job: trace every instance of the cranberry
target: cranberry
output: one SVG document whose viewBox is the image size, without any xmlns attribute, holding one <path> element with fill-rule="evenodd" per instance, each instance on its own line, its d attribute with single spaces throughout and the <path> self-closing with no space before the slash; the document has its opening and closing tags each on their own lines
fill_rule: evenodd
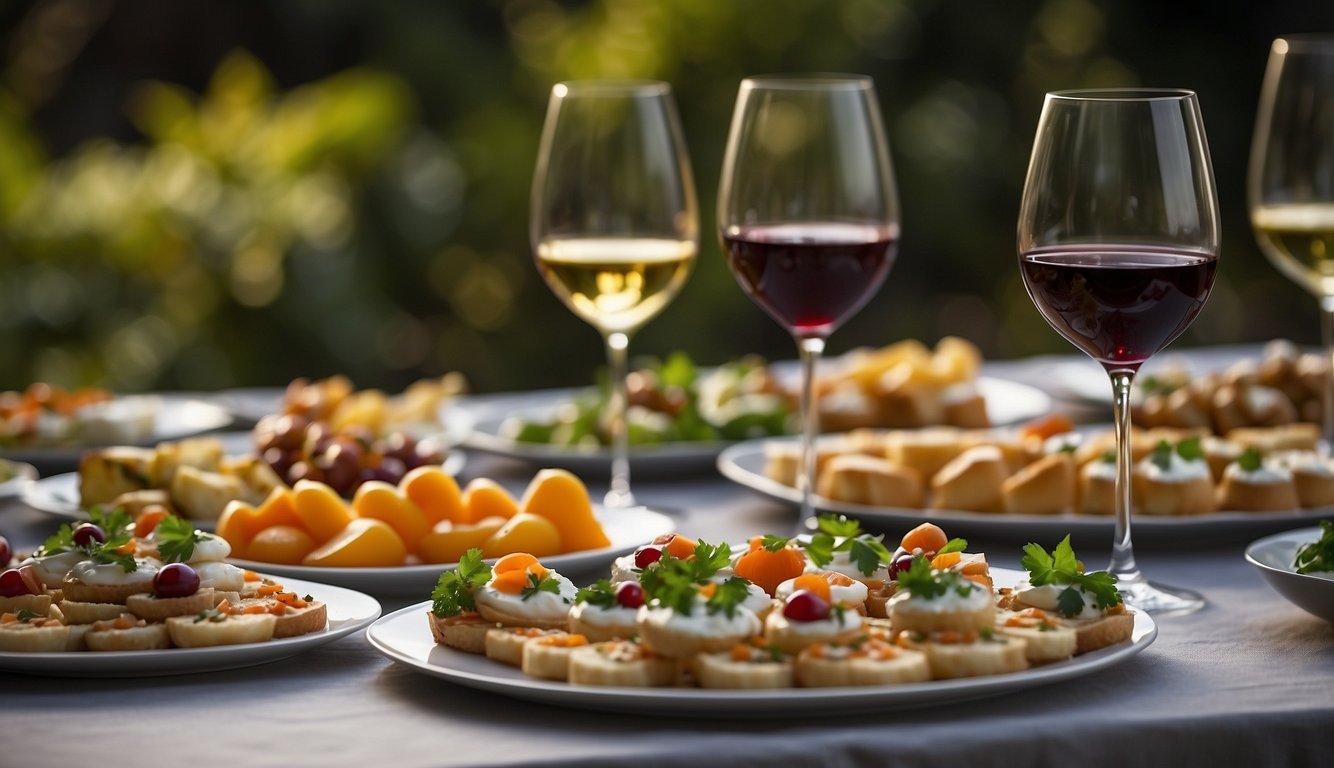
<svg viewBox="0 0 1334 768">
<path fill-rule="evenodd" d="M 910 553 L 903 553 L 895 556 L 890 562 L 887 568 L 890 580 L 897 580 L 897 577 L 900 572 L 905 572 L 911 568 L 915 556 Z"/>
<path fill-rule="evenodd" d="M 81 547 L 87 546 L 95 542 L 101 543 L 106 541 L 106 533 L 98 526 L 91 523 L 84 523 L 77 526 L 72 533 L 72 540 L 75 545 Z"/>
<path fill-rule="evenodd" d="M 25 595 L 37 595 L 43 592 L 40 582 L 31 568 L 20 569 L 16 568 L 7 570 L 0 574 L 0 597 L 15 597 Z"/>
<path fill-rule="evenodd" d="M 187 564 L 178 562 L 165 565 L 155 574 L 153 581 L 154 592 L 158 598 L 171 598 L 186 597 L 196 593 L 200 585 L 200 578 L 195 570 Z"/>
<path fill-rule="evenodd" d="M 625 608 L 634 609 L 641 607 L 644 603 L 644 593 L 642 587 L 638 582 L 632 581 L 627 581 L 619 583 L 615 590 L 615 596 L 618 603 Z"/>
<path fill-rule="evenodd" d="M 830 613 L 830 604 L 818 595 L 807 590 L 796 590 L 787 600 L 783 608 L 783 616 L 794 621 L 806 622 L 822 620 L 828 617 Z"/>
<path fill-rule="evenodd" d="M 634 558 L 635 567 L 642 570 L 651 564 L 661 559 L 663 551 L 661 547 L 650 545 L 646 545 L 636 550 Z"/>
<path fill-rule="evenodd" d="M 4 536 L 0 536 L 0 568 L 7 567 L 12 557 L 12 548 L 8 541 Z"/>
</svg>

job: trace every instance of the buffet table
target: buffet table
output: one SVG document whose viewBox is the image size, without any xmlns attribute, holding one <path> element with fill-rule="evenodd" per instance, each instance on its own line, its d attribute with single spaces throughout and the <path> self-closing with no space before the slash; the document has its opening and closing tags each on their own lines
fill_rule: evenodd
<svg viewBox="0 0 1334 768">
<path fill-rule="evenodd" d="M 283 661 L 233 671 L 131 679 L 78 679 L 2 674 L 4 725 L 0 730 L 0 765 L 287 766 L 569 765 L 573 766 L 830 765 L 976 766 L 981 765 L 1330 765 L 1334 760 L 1334 627 L 1283 601 L 1241 557 L 1247 540 L 1201 543 L 1185 540 L 1138 546 L 1140 565 L 1156 579 L 1203 593 L 1209 606 L 1196 614 L 1158 619 L 1159 636 L 1147 650 L 1111 668 L 1064 682 L 972 701 L 855 715 L 811 711 L 780 719 L 710 718 L 595 713 L 516 700 L 427 677 L 385 659 L 358 633 Z M 793 530 L 795 511 L 707 473 L 664 481 L 635 481 L 640 501 L 673 514 L 679 530 L 708 539 L 739 541 L 757 533 Z M 20 550 L 36 545 L 59 521 L 10 501 L 0 512 L 0 529 Z M 472 455 L 462 477 L 491 476 L 520 489 L 533 470 L 512 460 Z M 993 565 L 1017 568 L 1021 542 L 970 538 L 970 551 L 986 551 Z M 380 598 L 385 614 L 429 597 L 422 594 Z M 1110 545 L 1080 554 L 1096 568 Z M 568 573 L 582 584 L 604 573 Z"/>
</svg>

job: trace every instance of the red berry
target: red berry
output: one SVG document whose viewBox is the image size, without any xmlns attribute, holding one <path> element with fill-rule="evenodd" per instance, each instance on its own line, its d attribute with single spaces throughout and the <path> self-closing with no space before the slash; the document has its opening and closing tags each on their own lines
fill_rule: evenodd
<svg viewBox="0 0 1334 768">
<path fill-rule="evenodd" d="M 647 545 L 636 550 L 634 559 L 635 567 L 642 570 L 651 564 L 661 559 L 663 551 L 661 547 L 651 545 Z"/>
<path fill-rule="evenodd" d="M 632 581 L 627 581 L 619 583 L 615 590 L 615 596 L 618 603 L 625 608 L 636 609 L 640 607 L 644 604 L 644 593 L 642 587 L 638 582 Z"/>
<path fill-rule="evenodd" d="M 793 621 L 807 622 L 822 620 L 828 617 L 830 613 L 830 604 L 819 596 L 807 590 L 796 590 L 787 600 L 783 608 L 783 616 Z"/>
<path fill-rule="evenodd" d="M 12 558 L 12 548 L 8 541 L 4 536 L 0 536 L 0 568 L 7 567 Z"/>
<path fill-rule="evenodd" d="M 153 581 L 154 592 L 158 598 L 173 598 L 190 596 L 198 591 L 200 584 L 200 578 L 195 570 L 187 564 L 181 563 L 171 563 L 164 566 L 155 575 Z"/>
<path fill-rule="evenodd" d="M 98 526 L 91 523 L 84 523 L 77 526 L 72 533 L 72 540 L 75 545 L 81 547 L 87 546 L 95 542 L 101 543 L 106 541 L 106 533 Z"/>
<path fill-rule="evenodd" d="M 0 597 L 14 597 L 31 594 L 35 595 L 42 594 L 42 588 L 31 568 L 17 569 L 6 569 L 0 576 Z"/>
</svg>

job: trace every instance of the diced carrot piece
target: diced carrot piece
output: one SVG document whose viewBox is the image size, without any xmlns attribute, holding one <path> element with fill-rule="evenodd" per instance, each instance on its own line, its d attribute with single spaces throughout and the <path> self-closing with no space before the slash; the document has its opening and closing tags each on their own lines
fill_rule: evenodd
<svg viewBox="0 0 1334 768">
<path fill-rule="evenodd" d="M 696 540 L 677 534 L 668 542 L 664 548 L 666 552 L 679 559 L 688 559 L 693 557 L 698 543 Z"/>
<path fill-rule="evenodd" d="M 498 592 L 509 594 L 518 594 L 529 585 L 529 573 L 525 570 L 512 570 L 499 573 L 493 572 L 493 577 L 489 585 Z"/>
<path fill-rule="evenodd" d="M 741 662 L 748 661 L 751 657 L 751 651 L 748 645 L 742 644 L 735 644 L 731 650 L 730 657 L 732 661 Z"/>
<path fill-rule="evenodd" d="M 131 555 L 135 554 L 138 548 L 136 541 L 132 539 L 121 546 L 115 548 L 115 553 L 123 555 Z"/>
<path fill-rule="evenodd" d="M 256 594 L 260 596 L 268 596 L 277 594 L 283 591 L 283 587 L 281 585 L 273 584 L 265 584 L 257 588 Z"/>
<path fill-rule="evenodd" d="M 286 614 L 288 607 L 286 604 L 280 601 L 276 601 L 273 603 L 268 605 L 267 612 L 277 616 L 281 616 Z"/>
<path fill-rule="evenodd" d="M 921 524 L 907 533 L 901 541 L 901 545 L 907 552 L 913 552 L 919 549 L 923 552 L 937 552 L 947 544 L 949 539 L 940 527 L 932 523 L 927 522 Z"/>
<path fill-rule="evenodd" d="M 140 538 L 146 537 L 152 533 L 160 522 L 167 517 L 170 513 L 166 508 L 159 505 L 154 505 L 145 508 L 137 518 L 135 522 L 134 536 Z"/>
<path fill-rule="evenodd" d="M 497 574 L 514 570 L 525 571 L 530 565 L 538 563 L 537 558 L 530 554 L 525 552 L 516 552 L 504 556 L 498 559 L 496 563 L 492 566 L 492 572 Z"/>
<path fill-rule="evenodd" d="M 799 590 L 805 590 L 817 595 L 827 603 L 831 600 L 831 585 L 821 574 L 803 574 L 796 577 L 793 584 L 794 591 Z"/>
<path fill-rule="evenodd" d="M 244 581 L 252 582 L 255 581 L 260 581 L 262 577 L 256 572 L 248 569 L 244 571 L 243 576 Z"/>
<path fill-rule="evenodd" d="M 717 587 L 716 583 L 711 582 L 701 586 L 699 589 L 700 594 L 706 598 L 712 598 L 716 591 Z"/>
<path fill-rule="evenodd" d="M 944 570 L 956 565 L 960 562 L 960 554 L 957 552 L 951 552 L 938 555 L 931 560 L 931 568 L 938 570 Z"/>
<path fill-rule="evenodd" d="M 772 552 L 761 546 L 752 549 L 739 558 L 735 567 L 736 575 L 755 583 L 772 596 L 780 583 L 801 575 L 805 567 L 806 559 L 803 553 L 791 547 L 785 547 Z"/>
<path fill-rule="evenodd" d="M 1022 425 L 1018 430 L 1018 434 L 1021 439 L 1028 438 L 1043 440 L 1056 435 L 1072 431 L 1074 428 L 1074 424 L 1070 417 L 1062 413 L 1055 412 L 1039 418 Z"/>
</svg>

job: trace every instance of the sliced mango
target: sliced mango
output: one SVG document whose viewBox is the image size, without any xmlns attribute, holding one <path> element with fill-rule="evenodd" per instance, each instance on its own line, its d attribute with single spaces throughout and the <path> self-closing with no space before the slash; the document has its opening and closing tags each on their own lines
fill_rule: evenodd
<svg viewBox="0 0 1334 768">
<path fill-rule="evenodd" d="M 295 512 L 295 495 L 291 488 L 284 486 L 278 486 L 273 489 L 261 504 L 257 508 L 257 521 L 261 529 L 277 525 L 288 525 L 301 526 L 302 522 Z"/>
<path fill-rule="evenodd" d="M 500 529 L 506 522 L 504 518 L 491 517 L 474 524 L 455 524 L 449 521 L 442 521 L 434 526 L 433 530 L 420 540 L 417 552 L 422 561 L 428 563 L 448 563 L 457 562 L 470 549 L 476 547 L 480 548 L 483 543 Z"/>
<path fill-rule="evenodd" d="M 324 544 L 340 534 L 354 518 L 353 512 L 344 500 L 329 486 L 319 482 L 299 480 L 294 487 L 294 511 L 302 525 L 318 544 Z"/>
<path fill-rule="evenodd" d="M 247 559 L 280 564 L 298 564 L 317 547 L 316 542 L 303 528 L 291 525 L 274 525 L 263 529 L 256 534 L 245 551 Z"/>
<path fill-rule="evenodd" d="M 225 506 L 215 526 L 215 533 L 230 544 L 232 557 L 247 558 L 246 551 L 250 542 L 262 527 L 258 523 L 258 512 L 256 508 L 240 500 L 233 500 Z"/>
<path fill-rule="evenodd" d="M 511 495 L 497 482 L 488 478 L 476 478 L 467 484 L 462 494 L 463 516 L 461 522 L 470 523 L 489 517 L 496 516 L 508 519 L 519 513 L 519 506 Z"/>
<path fill-rule="evenodd" d="M 560 533 L 554 524 L 546 518 L 535 514 L 519 513 L 511 518 L 481 545 L 483 557 L 497 557 L 518 552 L 528 553 L 538 558 L 563 552 Z"/>
<path fill-rule="evenodd" d="M 432 529 L 426 517 L 395 485 L 382 481 L 366 481 L 359 486 L 352 501 L 352 508 L 359 517 L 382 520 L 391 526 L 399 535 L 410 553 L 417 553 L 421 539 Z"/>
<path fill-rule="evenodd" d="M 578 551 L 601 548 L 610 546 L 610 541 L 595 517 L 587 489 L 579 478 L 566 470 L 558 469 L 543 469 L 536 474 L 526 489 L 519 506 L 522 513 L 537 515 L 550 520 L 559 532 L 564 552 Z"/>
<path fill-rule="evenodd" d="M 392 527 L 383 521 L 372 518 L 355 518 L 348 523 L 343 530 L 305 557 L 301 564 L 311 566 L 338 567 L 387 567 L 403 565 L 407 555 L 406 547 L 402 539 Z"/>
<path fill-rule="evenodd" d="M 458 523 L 465 523 L 465 510 L 462 493 L 455 479 L 438 466 L 426 465 L 414 469 L 408 472 L 399 483 L 399 487 L 405 496 L 417 506 L 432 526 L 446 520 Z"/>
</svg>

